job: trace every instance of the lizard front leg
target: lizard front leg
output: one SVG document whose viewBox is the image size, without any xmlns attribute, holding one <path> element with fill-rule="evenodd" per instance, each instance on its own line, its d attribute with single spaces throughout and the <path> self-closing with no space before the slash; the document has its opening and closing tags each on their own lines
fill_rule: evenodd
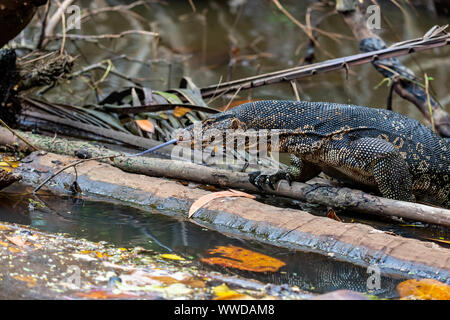
<svg viewBox="0 0 450 320">
<path fill-rule="evenodd" d="M 287 180 L 290 186 L 293 181 L 304 182 L 309 180 L 313 178 L 318 175 L 322 171 L 319 167 L 312 164 L 308 162 L 303 161 L 295 155 L 291 153 L 290 158 L 290 166 L 285 170 L 280 170 L 274 174 L 268 175 L 263 174 L 259 171 L 249 173 L 249 181 L 254 185 L 262 192 L 265 185 L 268 185 L 271 189 L 275 190 L 275 185 L 278 181 L 283 180 Z"/>
<path fill-rule="evenodd" d="M 383 197 L 405 201 L 416 201 L 412 191 L 412 177 L 408 169 L 408 165 L 397 149 L 390 143 L 384 140 L 373 138 L 361 138 L 351 143 L 349 155 L 344 161 L 345 165 L 351 168 L 372 174 L 374 180 Z"/>
</svg>

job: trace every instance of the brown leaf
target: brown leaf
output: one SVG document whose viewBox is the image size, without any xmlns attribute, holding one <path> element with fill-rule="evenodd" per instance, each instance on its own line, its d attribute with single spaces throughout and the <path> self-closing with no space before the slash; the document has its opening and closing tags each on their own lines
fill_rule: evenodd
<svg viewBox="0 0 450 320">
<path fill-rule="evenodd" d="M 12 278 L 15 278 L 17 280 L 21 281 L 26 282 L 28 287 L 32 287 L 36 285 L 37 279 L 31 276 L 21 276 L 17 275 Z"/>
<path fill-rule="evenodd" d="M 327 217 L 335 220 L 339 222 L 343 222 L 342 221 L 337 215 L 334 209 L 332 208 L 328 208 L 328 210 Z"/>
<path fill-rule="evenodd" d="M 419 280 L 411 279 L 400 283 L 397 287 L 399 294 L 402 299 L 408 299 L 431 300 L 450 300 L 450 286 L 446 284 L 433 279 L 423 279 Z"/>
<path fill-rule="evenodd" d="M 80 292 L 76 294 L 77 296 L 85 298 L 94 299 L 124 299 L 136 297 L 135 295 L 125 294 L 121 293 L 117 294 L 113 294 L 113 293 L 101 290 L 93 290 L 93 291 L 86 293 Z"/>
<path fill-rule="evenodd" d="M 175 107 L 173 113 L 175 117 L 181 117 L 183 116 L 190 111 L 192 110 L 190 108 L 182 107 L 177 107 L 179 106 Z"/>
<path fill-rule="evenodd" d="M 14 244 L 20 247 L 25 247 L 26 244 L 25 243 L 21 237 L 20 236 L 10 237 L 9 237 L 5 235 L 5 238 Z"/>
<path fill-rule="evenodd" d="M 142 119 L 140 120 L 134 120 L 135 122 L 139 127 L 141 129 L 147 132 L 154 133 L 155 133 L 155 128 L 152 122 L 146 119 Z"/>
<path fill-rule="evenodd" d="M 242 248 L 231 245 L 227 246 L 218 246 L 214 249 L 208 250 L 208 254 L 213 255 L 221 255 L 218 257 L 202 258 L 201 261 L 205 263 L 243 270 L 258 272 L 276 272 L 286 264 L 282 261 L 266 255 Z"/>
<path fill-rule="evenodd" d="M 223 191 L 212 193 L 206 195 L 201 197 L 193 203 L 189 211 L 188 218 L 190 218 L 196 211 L 209 202 L 217 198 L 228 197 L 244 197 L 248 198 L 253 199 L 256 197 L 247 193 L 230 189 L 229 191 Z"/>
<path fill-rule="evenodd" d="M 21 250 L 14 247 L 8 247 L 8 250 L 13 253 L 17 253 L 22 251 Z"/>
</svg>

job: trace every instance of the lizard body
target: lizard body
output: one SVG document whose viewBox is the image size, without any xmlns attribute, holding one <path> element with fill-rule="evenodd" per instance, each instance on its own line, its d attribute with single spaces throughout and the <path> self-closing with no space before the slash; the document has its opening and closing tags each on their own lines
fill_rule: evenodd
<svg viewBox="0 0 450 320">
<path fill-rule="evenodd" d="M 272 175 L 250 174 L 250 180 L 261 189 L 266 184 L 272 186 L 281 179 L 304 182 L 314 177 L 321 172 L 340 180 L 377 189 L 384 197 L 414 202 L 416 198 L 438 203 L 450 209 L 450 143 L 417 121 L 392 111 L 351 105 L 320 102 L 307 102 L 267 100 L 247 103 L 225 112 L 215 115 L 203 121 L 202 130 L 214 129 L 223 131 L 231 129 L 280 130 L 279 151 L 291 154 L 291 167 Z"/>
</svg>

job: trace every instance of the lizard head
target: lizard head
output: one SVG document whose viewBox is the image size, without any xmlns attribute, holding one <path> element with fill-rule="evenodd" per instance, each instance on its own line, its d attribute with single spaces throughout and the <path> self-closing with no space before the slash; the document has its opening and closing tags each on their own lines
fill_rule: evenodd
<svg viewBox="0 0 450 320">
<path fill-rule="evenodd" d="M 227 112 L 225 113 L 220 113 L 212 116 L 200 122 L 195 123 L 192 125 L 177 133 L 177 137 L 181 144 L 187 147 L 194 148 L 194 144 L 204 149 L 211 145 L 213 142 L 219 140 L 216 138 L 222 138 L 222 141 L 225 141 L 227 133 L 230 133 L 240 129 L 245 131 L 247 127 L 245 123 L 238 119 L 236 115 L 231 112 Z"/>
</svg>

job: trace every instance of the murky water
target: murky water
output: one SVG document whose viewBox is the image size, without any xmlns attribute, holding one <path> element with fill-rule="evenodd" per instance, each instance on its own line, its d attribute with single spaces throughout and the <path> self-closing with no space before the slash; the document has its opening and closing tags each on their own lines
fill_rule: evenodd
<svg viewBox="0 0 450 320">
<path fill-rule="evenodd" d="M 207 229 L 187 221 L 170 217 L 156 209 L 149 208 L 144 210 L 127 206 L 121 203 L 92 198 L 79 199 L 64 195 L 41 193 L 38 198 L 31 195 L 28 190 L 16 184 L 0 194 L 0 220 L 31 226 L 40 230 L 55 233 L 67 233 L 71 236 L 96 241 L 106 241 L 116 246 L 130 248 L 138 246 L 153 250 L 156 253 L 175 253 L 193 261 L 202 268 L 259 280 L 267 283 L 296 285 L 302 289 L 318 293 L 322 293 L 340 289 L 350 289 L 362 292 L 369 292 L 367 288 L 367 270 L 349 263 L 340 261 L 314 253 L 294 251 L 234 237 L 229 237 L 225 234 Z M 215 247 L 232 245 L 256 251 L 281 260 L 287 264 L 275 273 L 259 273 L 209 266 L 199 260 L 207 255 L 206 251 Z M 396 286 L 402 279 L 382 275 L 381 289 L 373 293 L 381 297 L 396 297 Z M 32 202 L 34 209 L 29 209 Z"/>
</svg>

